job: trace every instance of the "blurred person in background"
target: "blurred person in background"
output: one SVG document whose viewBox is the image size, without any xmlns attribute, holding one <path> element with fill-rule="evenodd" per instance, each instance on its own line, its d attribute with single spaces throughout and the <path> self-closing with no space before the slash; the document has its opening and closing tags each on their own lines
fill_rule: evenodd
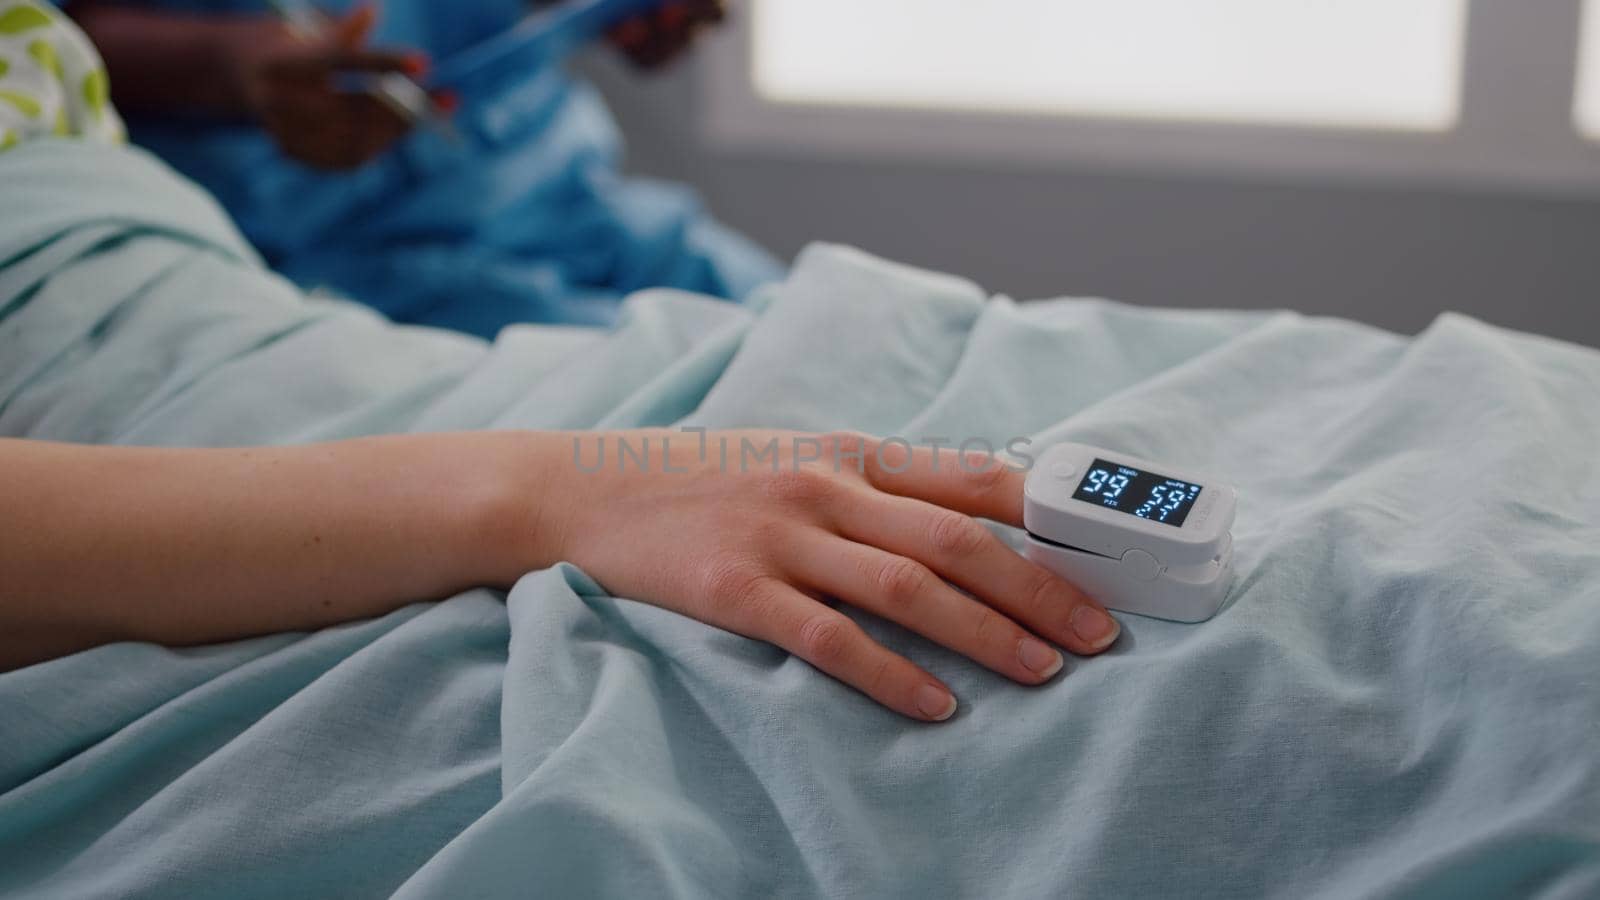
<svg viewBox="0 0 1600 900">
<path fill-rule="evenodd" d="M 414 124 L 357 84 L 364 77 L 398 72 L 424 83 L 436 64 L 503 32 L 531 11 L 525 0 L 389 0 L 384 4 L 328 0 L 324 27 L 310 35 L 278 14 L 284 5 L 251 0 L 72 0 L 64 5 L 102 51 L 133 142 L 153 151 L 216 195 L 272 266 L 308 289 L 326 288 L 378 308 L 396 321 L 454 328 L 488 337 L 514 321 L 609 324 L 625 294 L 646 287 L 674 287 L 735 299 L 782 273 L 777 263 L 758 247 L 710 219 L 687 188 L 619 176 L 620 137 L 597 91 L 568 75 L 557 58 L 502 65 L 462 90 L 434 90 L 435 109 L 449 116 L 448 136 Z M 682 55 L 701 31 L 725 17 L 723 0 L 675 0 L 613 28 L 606 39 L 640 67 L 654 69 Z"/>
</svg>

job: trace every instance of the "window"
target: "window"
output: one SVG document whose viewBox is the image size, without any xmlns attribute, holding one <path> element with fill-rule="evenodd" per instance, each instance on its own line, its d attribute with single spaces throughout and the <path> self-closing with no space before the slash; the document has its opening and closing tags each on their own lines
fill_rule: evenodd
<svg viewBox="0 0 1600 900">
<path fill-rule="evenodd" d="M 1581 134 L 1592 140 L 1600 140 L 1600 0 L 1586 0 L 1580 32 L 1577 86 L 1575 93 L 1574 121 Z"/>
<path fill-rule="evenodd" d="M 752 34 L 754 84 L 759 95 L 773 102 L 1008 111 L 1119 117 L 1438 131 L 1454 126 L 1459 108 L 1466 0 L 984 0 L 755 0 Z"/>
<path fill-rule="evenodd" d="M 1600 193 L 1600 0 L 1114 0 L 748 0 L 729 31 L 701 57 L 701 119 L 707 137 L 722 149 L 771 154 L 805 153 L 1114 169 L 1189 170 L 1329 179 L 1381 179 Z"/>
</svg>

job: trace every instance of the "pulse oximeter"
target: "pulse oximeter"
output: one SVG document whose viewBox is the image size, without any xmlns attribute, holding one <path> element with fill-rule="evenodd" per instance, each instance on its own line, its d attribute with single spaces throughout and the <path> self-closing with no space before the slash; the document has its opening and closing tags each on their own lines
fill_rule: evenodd
<svg viewBox="0 0 1600 900">
<path fill-rule="evenodd" d="M 1051 447 L 1040 456 L 1025 479 L 1026 557 L 1078 586 L 1109 609 L 1192 624 L 1211 618 L 1221 608 L 1232 582 L 1232 524 L 1235 516 L 1236 492 L 1232 487 L 1203 476 L 1083 444 L 1067 443 Z"/>
</svg>

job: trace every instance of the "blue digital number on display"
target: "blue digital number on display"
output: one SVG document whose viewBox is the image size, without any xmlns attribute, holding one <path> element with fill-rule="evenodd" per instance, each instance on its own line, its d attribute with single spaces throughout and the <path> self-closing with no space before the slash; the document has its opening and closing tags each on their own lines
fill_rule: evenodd
<svg viewBox="0 0 1600 900">
<path fill-rule="evenodd" d="M 1194 503 L 1202 491 L 1202 486 L 1095 458 L 1090 469 L 1076 490 L 1075 498 L 1148 520 L 1181 527 Z"/>
</svg>

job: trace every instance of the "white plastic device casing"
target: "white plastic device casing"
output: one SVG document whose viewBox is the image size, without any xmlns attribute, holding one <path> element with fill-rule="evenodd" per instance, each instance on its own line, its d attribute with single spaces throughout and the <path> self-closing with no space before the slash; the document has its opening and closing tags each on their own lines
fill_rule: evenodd
<svg viewBox="0 0 1600 900">
<path fill-rule="evenodd" d="M 1236 490 L 1209 477 L 1088 445 L 1067 443 L 1051 447 L 1041 455 L 1025 479 L 1026 556 L 1071 582 L 1110 609 L 1192 624 L 1211 618 L 1221 608 L 1233 579 L 1231 526 L 1235 517 Z M 1145 518 L 1076 498 L 1077 489 L 1096 458 L 1202 487 L 1180 527 Z"/>
</svg>

